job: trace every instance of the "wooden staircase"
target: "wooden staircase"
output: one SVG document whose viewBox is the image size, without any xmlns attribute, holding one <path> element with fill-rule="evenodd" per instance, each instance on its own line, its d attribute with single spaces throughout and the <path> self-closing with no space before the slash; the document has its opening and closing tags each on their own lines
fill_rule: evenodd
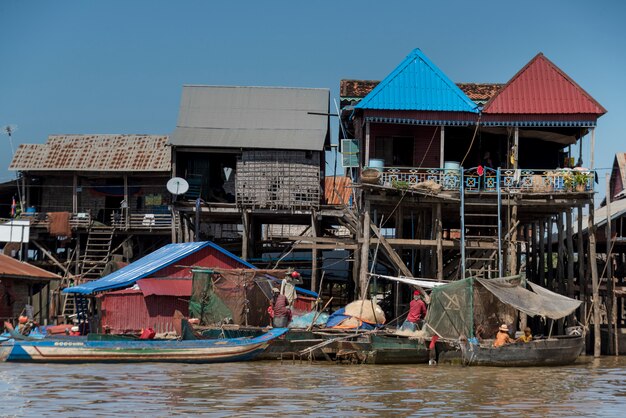
<svg viewBox="0 0 626 418">
<path fill-rule="evenodd" d="M 85 249 L 80 261 L 80 284 L 101 278 L 104 270 L 111 257 L 111 248 L 115 229 L 111 227 L 101 226 L 90 228 Z M 63 314 L 67 317 L 76 317 L 80 322 L 81 318 L 76 316 L 86 311 L 88 301 L 83 297 L 77 295 L 65 294 L 63 309 Z"/>
<path fill-rule="evenodd" d="M 498 255 L 500 227 L 500 221 L 497 202 L 486 202 L 480 198 L 466 197 L 464 206 L 465 228 L 465 265 L 466 277 L 497 277 L 499 274 L 499 259 Z"/>
</svg>

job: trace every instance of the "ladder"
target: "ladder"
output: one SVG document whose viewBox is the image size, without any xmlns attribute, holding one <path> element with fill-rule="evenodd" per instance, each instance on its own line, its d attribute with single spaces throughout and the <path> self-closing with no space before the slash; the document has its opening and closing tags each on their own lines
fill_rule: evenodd
<svg viewBox="0 0 626 418">
<path fill-rule="evenodd" d="M 470 277 L 478 277 L 489 278 L 502 276 L 502 246 L 501 197 L 499 170 L 496 179 L 496 196 L 494 200 L 493 190 L 486 196 L 474 188 L 471 192 L 464 188 L 463 175 L 460 188 L 461 204 L 461 255 L 462 259 L 461 278 Z"/>
<path fill-rule="evenodd" d="M 81 258 L 80 277 L 82 283 L 92 281 L 100 278 L 111 256 L 110 252 L 115 231 L 114 227 L 99 226 L 90 228 L 84 253 Z M 87 311 L 88 305 L 88 300 L 84 297 L 72 294 L 65 294 L 63 305 L 63 314 L 66 318 L 73 317 L 80 321 L 80 315 Z"/>
</svg>

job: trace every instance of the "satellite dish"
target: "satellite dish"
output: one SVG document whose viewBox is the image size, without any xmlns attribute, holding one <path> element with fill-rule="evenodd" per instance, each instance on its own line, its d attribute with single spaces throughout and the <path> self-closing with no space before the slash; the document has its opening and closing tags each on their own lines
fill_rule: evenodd
<svg viewBox="0 0 626 418">
<path fill-rule="evenodd" d="M 189 188 L 189 184 L 185 179 L 178 177 L 174 177 L 167 181 L 166 187 L 168 191 L 174 195 L 181 195 L 187 192 Z"/>
</svg>

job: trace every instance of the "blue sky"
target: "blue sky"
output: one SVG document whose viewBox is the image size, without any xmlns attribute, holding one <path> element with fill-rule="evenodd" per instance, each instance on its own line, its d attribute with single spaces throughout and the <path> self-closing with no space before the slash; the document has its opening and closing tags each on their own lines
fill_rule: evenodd
<svg viewBox="0 0 626 418">
<path fill-rule="evenodd" d="M 0 5 L 0 125 L 15 124 L 14 143 L 43 143 L 49 134 L 78 133 L 137 133 L 170 134 L 175 128 L 182 84 L 330 87 L 332 97 L 337 97 L 340 78 L 383 79 L 414 47 L 418 47 L 455 82 L 505 82 L 537 53 L 542 52 L 609 110 L 601 119 L 596 134 L 596 167 L 610 167 L 615 152 L 626 151 L 626 145 L 620 122 L 625 119 L 626 65 L 626 1 L 480 1 L 322 1 L 312 2 L 284 1 L 161 1 L 157 0 L 53 1 L 1 0 Z M 11 152 L 7 136 L 0 136 L 0 181 L 10 180 L 14 174 L 7 170 Z"/>
</svg>

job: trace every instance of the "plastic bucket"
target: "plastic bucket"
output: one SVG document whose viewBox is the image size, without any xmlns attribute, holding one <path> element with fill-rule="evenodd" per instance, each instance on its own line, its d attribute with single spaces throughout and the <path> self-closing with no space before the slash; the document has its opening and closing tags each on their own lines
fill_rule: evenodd
<svg viewBox="0 0 626 418">
<path fill-rule="evenodd" d="M 384 160 L 380 159 L 370 159 L 368 168 L 374 169 L 378 171 L 382 172 L 384 168 Z"/>
<path fill-rule="evenodd" d="M 444 162 L 444 173 L 447 174 L 459 174 L 460 170 L 460 163 L 455 161 L 448 161 Z"/>
</svg>

